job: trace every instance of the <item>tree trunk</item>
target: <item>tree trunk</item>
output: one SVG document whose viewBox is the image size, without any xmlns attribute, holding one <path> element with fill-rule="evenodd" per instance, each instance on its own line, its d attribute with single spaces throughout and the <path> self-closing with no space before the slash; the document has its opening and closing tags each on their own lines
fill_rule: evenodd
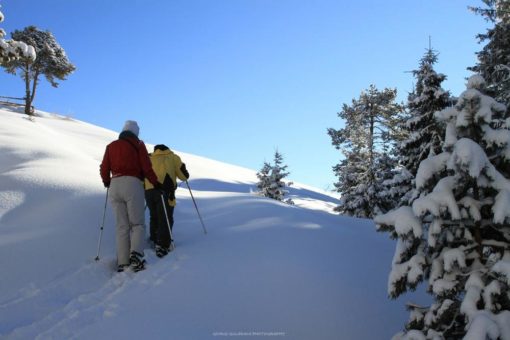
<svg viewBox="0 0 510 340">
<path fill-rule="evenodd" d="M 31 95 L 30 84 L 29 67 L 29 63 L 27 62 L 25 66 L 24 72 L 25 88 L 26 92 L 25 97 L 25 108 L 24 113 L 28 115 L 32 115 L 31 104 Z"/>
<path fill-rule="evenodd" d="M 32 104 L 34 100 L 36 92 L 36 89 L 38 84 L 38 80 L 39 72 L 36 71 L 34 75 L 34 78 L 32 86 L 32 92 L 30 102 L 31 108 L 32 113 L 33 111 L 33 106 Z"/>
<path fill-rule="evenodd" d="M 369 130 L 369 141 L 368 139 L 369 156 L 370 170 L 369 168 L 371 180 L 373 182 L 375 181 L 374 166 L 375 161 L 374 160 L 374 135 L 375 123 L 375 119 L 374 114 L 375 116 L 374 108 L 372 103 L 370 103 L 369 106 L 370 123 Z"/>
</svg>

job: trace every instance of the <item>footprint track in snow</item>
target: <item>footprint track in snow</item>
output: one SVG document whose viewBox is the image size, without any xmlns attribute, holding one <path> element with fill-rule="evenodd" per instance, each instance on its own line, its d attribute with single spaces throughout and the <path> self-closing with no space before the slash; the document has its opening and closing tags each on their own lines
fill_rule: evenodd
<svg viewBox="0 0 510 340">
<path fill-rule="evenodd" d="M 41 339 L 72 338 L 79 329 L 105 318 L 113 317 L 117 314 L 118 305 L 113 301 L 116 296 L 128 289 L 135 288 L 140 286 L 144 289 L 163 284 L 169 274 L 179 269 L 178 261 L 187 256 L 176 256 L 172 258 L 159 259 L 149 251 L 145 253 L 149 264 L 146 270 L 136 273 L 129 271 L 118 273 L 114 272 L 115 260 L 111 258 L 87 264 L 75 271 L 67 273 L 43 287 L 38 287 L 32 284 L 20 290 L 16 297 L 0 305 L 0 338 L 7 335 L 7 339 Z M 86 286 L 80 283 L 85 282 Z M 173 261 L 164 261 L 169 259 Z"/>
</svg>

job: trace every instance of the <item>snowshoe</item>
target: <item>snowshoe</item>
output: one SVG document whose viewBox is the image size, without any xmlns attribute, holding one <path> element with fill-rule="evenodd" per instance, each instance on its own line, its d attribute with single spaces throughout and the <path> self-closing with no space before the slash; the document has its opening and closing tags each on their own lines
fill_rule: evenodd
<svg viewBox="0 0 510 340">
<path fill-rule="evenodd" d="M 167 255 L 169 251 L 168 252 L 168 248 L 163 247 L 159 245 L 156 245 L 156 255 L 160 258 L 161 258 Z"/>
<path fill-rule="evenodd" d="M 136 272 L 140 271 L 145 269 L 145 266 L 146 262 L 144 258 L 143 260 L 143 254 L 141 254 L 135 251 L 133 251 L 131 252 L 130 261 L 130 265 L 133 271 Z"/>
<path fill-rule="evenodd" d="M 118 265 L 117 270 L 118 273 L 123 272 L 130 266 L 127 264 L 121 264 L 123 265 Z"/>
</svg>

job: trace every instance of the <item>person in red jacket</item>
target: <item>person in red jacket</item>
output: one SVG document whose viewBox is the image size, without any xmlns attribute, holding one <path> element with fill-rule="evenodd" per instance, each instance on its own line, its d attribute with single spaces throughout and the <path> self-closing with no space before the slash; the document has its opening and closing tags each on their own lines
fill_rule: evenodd
<svg viewBox="0 0 510 340">
<path fill-rule="evenodd" d="M 104 185 L 109 191 L 109 199 L 115 213 L 118 271 L 121 272 L 130 265 L 135 272 L 145 268 L 144 251 L 145 233 L 144 192 L 143 181 L 146 177 L 154 187 L 161 190 L 162 186 L 153 170 L 145 144 L 138 138 L 139 130 L 138 124 L 134 121 L 127 120 L 117 140 L 109 144 L 106 148 L 100 168 L 100 174 Z"/>
</svg>

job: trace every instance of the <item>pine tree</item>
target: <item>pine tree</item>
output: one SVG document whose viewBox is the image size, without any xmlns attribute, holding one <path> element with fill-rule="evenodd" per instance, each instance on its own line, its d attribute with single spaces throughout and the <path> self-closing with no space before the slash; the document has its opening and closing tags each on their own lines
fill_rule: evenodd
<svg viewBox="0 0 510 340">
<path fill-rule="evenodd" d="M 290 204 L 294 204 L 292 200 L 290 199 L 285 200 L 285 196 L 289 191 L 285 189 L 287 185 L 291 185 L 291 183 L 286 183 L 282 180 L 290 174 L 287 170 L 288 166 L 283 163 L 283 155 L 276 150 L 274 157 L 274 165 L 264 162 L 263 168 L 257 174 L 259 181 L 257 184 L 259 191 L 262 196 L 270 198 Z"/>
<path fill-rule="evenodd" d="M 334 184 L 337 191 L 342 194 L 342 204 L 334 209 L 349 216 L 368 217 L 372 208 L 368 204 L 372 201 L 366 186 L 366 181 L 360 181 L 368 172 L 363 151 L 358 148 L 354 149 L 346 149 L 342 151 L 345 157 L 338 165 L 333 167 L 334 173 L 338 178 L 338 182 Z"/>
<path fill-rule="evenodd" d="M 441 87 L 441 83 L 446 79 L 445 75 L 436 72 L 433 67 L 437 60 L 437 53 L 430 47 L 420 61 L 419 69 L 412 71 L 416 81 L 415 88 L 408 98 L 405 122 L 402 127 L 405 138 L 397 145 L 397 150 L 399 166 L 395 171 L 393 178 L 385 183 L 389 188 L 383 192 L 388 193 L 388 199 L 392 208 L 410 203 L 414 198 L 413 187 L 419 164 L 425 159 L 436 155 L 442 152 L 442 146 L 445 128 L 445 124 L 437 121 L 434 116 L 435 112 L 452 105 L 450 94 Z"/>
<path fill-rule="evenodd" d="M 410 305 L 411 317 L 404 332 L 397 335 L 394 339 L 460 339 L 505 339 L 509 337 L 507 326 L 510 322 L 510 209 L 510 180 L 503 175 L 500 166 L 504 161 L 492 162 L 498 158 L 510 159 L 510 127 L 504 118 L 505 106 L 485 94 L 483 77 L 476 75 L 469 78 L 467 90 L 461 94 L 456 105 L 437 112 L 434 116 L 447 124 L 443 141 L 443 152 L 427 158 L 419 164 L 415 185 L 420 197 L 410 206 L 404 206 L 379 216 L 374 219 L 380 231 L 387 231 L 397 242 L 388 285 L 388 292 L 391 298 L 396 298 L 408 290 L 414 290 L 421 281 L 428 280 L 428 290 L 434 301 L 431 306 L 425 307 Z"/>
<path fill-rule="evenodd" d="M 481 74 L 487 82 L 488 86 L 488 93 L 495 97 L 495 99 L 510 107 L 510 2 L 506 0 L 481 0 L 488 8 L 474 7 L 469 7 L 472 11 L 482 16 L 485 20 L 494 24 L 494 27 L 488 29 L 486 33 L 477 35 L 480 43 L 487 41 L 487 43 L 478 54 L 478 64 L 468 69 Z"/>
<path fill-rule="evenodd" d="M 269 197 L 270 194 L 269 189 L 271 185 L 271 179 L 270 174 L 272 167 L 270 163 L 266 162 L 264 162 L 264 164 L 261 170 L 256 174 L 259 181 L 257 184 L 257 188 L 258 188 L 260 194 L 265 197 Z"/>
<path fill-rule="evenodd" d="M 4 30 L 0 28 L 0 65 L 4 66 L 10 62 L 23 58 L 29 62 L 33 62 L 36 58 L 35 49 L 31 46 L 24 43 L 20 41 L 12 40 L 4 40 L 6 34 Z M 4 18 L 3 14 L 0 10 L 0 22 L 3 22 Z"/>
<path fill-rule="evenodd" d="M 21 41 L 34 47 L 37 55 L 36 61 L 32 61 L 25 59 L 13 60 L 6 65 L 6 69 L 8 73 L 15 74 L 19 70 L 25 83 L 25 113 L 30 115 L 32 112 L 32 105 L 36 92 L 37 85 L 39 81 L 39 76 L 44 75 L 48 82 L 54 87 L 58 87 L 57 80 L 65 80 L 67 76 L 75 70 L 75 66 L 69 61 L 64 50 L 58 43 L 52 33 L 48 31 L 42 31 L 32 25 L 21 31 L 16 30 L 11 34 L 14 39 Z"/>
<path fill-rule="evenodd" d="M 408 132 L 408 138 L 402 142 L 399 147 L 399 151 L 402 155 L 402 165 L 414 176 L 416 176 L 419 164 L 425 159 L 431 156 L 434 156 L 442 152 L 442 146 L 445 126 L 434 118 L 434 112 L 442 110 L 451 105 L 450 93 L 441 87 L 441 83 L 446 79 L 445 75 L 436 72 L 433 67 L 437 60 L 437 54 L 430 47 L 420 62 L 420 68 L 413 71 L 416 81 L 415 89 L 408 99 L 407 107 L 409 111 L 409 116 L 405 124 L 405 128 Z"/>
<path fill-rule="evenodd" d="M 395 103 L 396 89 L 385 89 L 381 92 L 372 85 L 367 91 L 362 92 L 359 99 L 353 99 L 351 107 L 344 103 L 342 111 L 338 113 L 339 117 L 345 121 L 345 128 L 338 130 L 330 128 L 328 132 L 336 149 L 340 150 L 345 158 L 337 165 L 332 168 L 339 180 L 335 185 L 336 189 L 342 196 L 342 204 L 335 209 L 344 214 L 352 216 L 369 218 L 378 213 L 387 211 L 386 202 L 381 199 L 380 192 L 382 182 L 388 178 L 388 173 L 394 167 L 395 163 L 390 155 L 398 130 L 398 126 L 402 118 L 402 106 Z"/>
</svg>

